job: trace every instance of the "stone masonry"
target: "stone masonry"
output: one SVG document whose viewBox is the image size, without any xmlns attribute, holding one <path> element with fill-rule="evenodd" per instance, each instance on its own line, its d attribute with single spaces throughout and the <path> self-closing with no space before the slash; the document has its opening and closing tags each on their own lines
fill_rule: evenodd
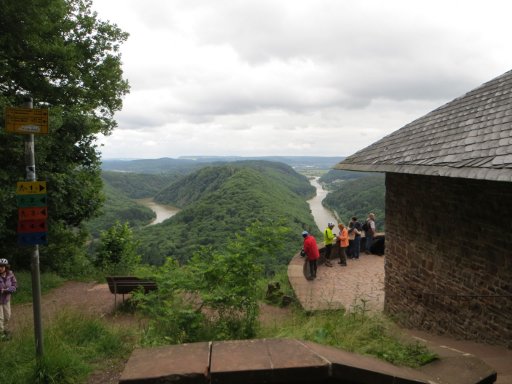
<svg viewBox="0 0 512 384">
<path fill-rule="evenodd" d="M 386 221 L 385 312 L 393 316 L 403 325 L 477 341 L 512 346 L 512 183 L 456 178 L 386 173 Z"/>
</svg>

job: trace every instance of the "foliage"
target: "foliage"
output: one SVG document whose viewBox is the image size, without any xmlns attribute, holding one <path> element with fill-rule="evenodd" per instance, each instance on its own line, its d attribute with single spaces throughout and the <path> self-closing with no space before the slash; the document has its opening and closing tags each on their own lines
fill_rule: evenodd
<svg viewBox="0 0 512 384">
<path fill-rule="evenodd" d="M 216 191 L 228 180 L 239 171 L 245 169 L 252 169 L 274 182 L 279 184 L 299 195 L 308 198 L 314 196 L 314 189 L 308 182 L 306 177 L 297 173 L 289 166 L 282 163 L 277 163 L 265 161 L 252 161 L 248 160 L 221 165 L 205 167 L 179 180 L 163 190 L 155 196 L 155 200 L 164 203 L 170 203 L 178 207 L 184 207 L 197 201 L 208 193 Z"/>
<path fill-rule="evenodd" d="M 29 0 L 21 2 L 6 0 L 0 0 L 1 17 L 0 24 L 0 107 L 20 105 L 28 95 L 32 97 L 36 108 L 44 107 L 50 110 L 50 134 L 38 137 L 35 145 L 37 178 L 48 182 L 48 201 L 50 237 L 53 242 L 60 240 L 63 245 L 77 240 L 66 237 L 62 228 L 70 228 L 69 234 L 85 220 L 95 216 L 102 203 L 101 184 L 99 164 L 100 156 L 95 141 L 98 134 L 109 134 L 116 125 L 112 115 L 122 107 L 121 97 L 128 92 L 128 84 L 122 77 L 121 62 L 119 47 L 128 36 L 116 26 L 99 20 L 91 8 L 91 0 Z M 10 134 L 0 130 L 0 160 L 2 167 L 0 174 L 0 202 L 3 208 L 0 214 L 0 241 L 2 253 L 11 255 L 15 263 L 23 264 L 26 251 L 16 246 L 16 217 L 15 182 L 25 178 L 24 138 L 20 135 Z M 53 253 L 48 253 L 45 261 L 58 268 L 60 264 L 52 261 Z M 0 126 L 6 126 L 1 115 Z M 53 228 L 58 228 L 57 237 L 53 232 Z"/>
<path fill-rule="evenodd" d="M 417 367 L 425 364 L 435 359 L 436 355 L 428 351 L 426 347 L 416 342 L 412 343 L 402 341 L 398 328 L 388 319 L 381 314 L 368 314 L 362 309 L 347 313 L 343 310 L 333 311 L 317 311 L 310 313 L 297 309 L 289 319 L 282 321 L 277 325 L 261 329 L 257 337 L 266 337 L 297 338 L 332 346 L 352 352 L 376 357 L 397 365 L 403 365 L 411 367 Z"/>
<path fill-rule="evenodd" d="M 2 384 L 50 384 L 83 383 L 90 372 L 97 368 L 101 368 L 107 363 L 125 360 L 135 344 L 135 337 L 130 332 L 108 326 L 105 321 L 96 317 L 70 312 L 62 312 L 49 326 L 44 328 L 45 342 L 44 357 L 38 362 L 35 355 L 33 332 L 27 328 L 15 334 L 12 341 L 0 343 L 0 370 L 2 374 Z"/>
<path fill-rule="evenodd" d="M 325 185 L 326 183 L 329 188 L 329 184 L 333 184 L 337 185 L 341 182 L 348 180 L 356 179 L 361 178 L 368 177 L 368 172 L 345 171 L 346 170 L 331 169 L 319 178 L 319 182 Z"/>
<path fill-rule="evenodd" d="M 282 226 L 278 231 L 269 231 L 270 226 L 255 222 L 238 236 L 230 240 L 223 252 L 217 252 L 208 247 L 203 247 L 197 251 L 186 265 L 180 267 L 176 261 L 168 259 L 157 274 L 156 279 L 159 289 L 151 294 L 135 296 L 143 313 L 149 315 L 152 321 L 145 336 L 145 344 L 167 343 L 179 343 L 210 340 L 241 339 L 253 337 L 257 329 L 258 299 L 260 295 L 258 282 L 262 276 L 263 266 L 266 261 L 275 257 L 275 253 L 281 251 L 279 245 L 282 234 L 288 230 Z M 247 239 L 262 239 L 258 241 L 247 241 Z"/>
<path fill-rule="evenodd" d="M 31 302 L 33 301 L 32 290 L 32 277 L 30 271 L 14 271 L 17 281 L 17 290 L 12 299 L 13 304 L 19 304 Z M 40 283 L 41 293 L 43 294 L 62 285 L 65 280 L 61 277 L 51 272 L 40 274 Z"/>
<path fill-rule="evenodd" d="M 161 201 L 184 207 L 179 213 L 162 223 L 141 229 L 137 234 L 141 244 L 139 250 L 145 262 L 160 265 L 168 256 L 182 263 L 186 262 L 200 246 L 208 246 L 215 250 L 223 249 L 229 240 L 257 221 L 268 223 L 275 229 L 283 222 L 291 230 L 279 240 L 285 247 L 282 253 L 276 256 L 275 264 L 287 264 L 297 248 L 301 245 L 301 230 L 306 229 L 317 228 L 305 199 L 305 194 L 311 194 L 313 188 L 306 179 L 287 166 L 266 162 L 258 162 L 256 166 L 250 163 L 243 162 L 204 168 L 182 179 L 161 193 Z"/>
<path fill-rule="evenodd" d="M 82 227 L 76 228 L 67 226 L 61 222 L 53 222 L 50 234 L 50 238 L 48 246 L 40 247 L 40 258 L 43 271 L 58 271 L 59 275 L 63 277 L 67 277 L 82 278 L 87 276 L 91 276 L 94 272 L 94 268 L 86 252 L 84 245 L 86 243 L 88 234 Z"/>
<path fill-rule="evenodd" d="M 376 213 L 376 227 L 378 231 L 384 231 L 385 213 L 385 180 L 382 174 L 377 176 L 371 176 L 347 181 L 341 184 L 339 188 L 329 193 L 323 202 L 324 205 L 338 213 L 343 223 L 349 223 L 351 216 L 356 216 L 360 221 L 364 221 L 370 212 Z"/>
<path fill-rule="evenodd" d="M 131 228 L 141 227 L 150 223 L 155 217 L 155 213 L 149 208 L 141 205 L 129 198 L 119 190 L 112 187 L 109 183 L 105 183 L 103 187 L 103 191 L 106 197 L 105 203 L 100 212 L 102 214 L 94 218 L 83 223 L 94 238 L 99 237 L 100 232 L 105 231 L 117 221 L 123 222 L 127 222 Z"/>
<path fill-rule="evenodd" d="M 100 236 L 100 243 L 96 253 L 95 265 L 106 274 L 119 275 L 131 274 L 136 268 L 140 262 L 140 256 L 136 253 L 137 241 L 134 240 L 132 231 L 127 223 L 122 224 L 117 221 L 112 227 L 107 230 L 102 232 Z"/>
<path fill-rule="evenodd" d="M 176 173 L 154 174 L 150 174 L 123 172 L 102 171 L 102 177 L 106 184 L 132 199 L 136 199 L 152 197 L 156 195 L 160 191 L 180 178 L 181 176 Z"/>
</svg>

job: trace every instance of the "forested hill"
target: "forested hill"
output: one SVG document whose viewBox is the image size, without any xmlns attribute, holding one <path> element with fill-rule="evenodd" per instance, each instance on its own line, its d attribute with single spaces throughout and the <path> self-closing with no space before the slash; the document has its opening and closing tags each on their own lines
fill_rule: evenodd
<svg viewBox="0 0 512 384">
<path fill-rule="evenodd" d="M 102 177 L 105 182 L 114 188 L 120 191 L 130 198 L 136 199 L 153 197 L 164 188 L 180 178 L 180 172 L 177 173 L 171 172 L 159 174 L 135 173 L 106 171 L 102 171 Z"/>
<path fill-rule="evenodd" d="M 250 168 L 258 171 L 273 181 L 278 185 L 283 185 L 295 193 L 306 198 L 312 197 L 315 191 L 305 176 L 301 175 L 296 172 L 289 166 L 283 163 L 264 161 L 253 161 L 249 160 L 214 166 L 207 166 L 191 174 L 184 177 L 158 193 L 154 198 L 155 201 L 165 204 L 171 204 L 180 208 L 199 200 L 207 194 L 218 190 L 226 181 L 243 168 Z"/>
<path fill-rule="evenodd" d="M 305 228 L 314 232 L 318 232 L 306 200 L 314 194 L 314 189 L 305 177 L 297 173 L 290 167 L 284 164 L 260 161 L 249 161 L 206 167 L 181 179 L 158 195 L 159 201 L 179 206 L 183 209 L 179 213 L 163 223 L 142 229 L 137 235 L 140 242 L 140 251 L 145 261 L 155 264 L 161 264 L 168 255 L 182 262 L 188 260 L 199 246 L 210 246 L 214 249 L 221 249 L 226 243 L 228 239 L 232 239 L 254 222 L 258 221 L 270 226 L 286 225 L 292 231 L 281 240 L 290 244 L 289 251 L 273 262 L 285 265 L 301 244 L 301 231 Z"/>
<path fill-rule="evenodd" d="M 344 223 L 348 223 L 351 217 L 356 216 L 362 223 L 367 217 L 368 213 L 373 212 L 376 216 L 377 231 L 384 231 L 385 213 L 385 176 L 381 174 L 359 178 L 336 183 L 336 188 L 331 191 L 323 201 L 324 205 L 338 213 Z"/>
</svg>

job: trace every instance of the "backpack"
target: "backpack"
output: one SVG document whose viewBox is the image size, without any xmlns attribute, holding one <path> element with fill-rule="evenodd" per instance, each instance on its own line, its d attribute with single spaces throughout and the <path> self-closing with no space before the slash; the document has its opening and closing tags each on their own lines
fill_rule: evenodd
<svg viewBox="0 0 512 384">
<path fill-rule="evenodd" d="M 370 226 L 368 222 L 368 219 L 367 222 L 366 220 L 362 226 L 362 230 L 366 232 L 370 230 L 371 227 Z"/>
</svg>

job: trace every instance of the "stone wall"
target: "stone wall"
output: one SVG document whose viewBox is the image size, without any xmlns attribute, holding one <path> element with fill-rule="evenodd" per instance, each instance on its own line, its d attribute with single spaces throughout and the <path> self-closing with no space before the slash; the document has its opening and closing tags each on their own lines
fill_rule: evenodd
<svg viewBox="0 0 512 384">
<path fill-rule="evenodd" d="M 386 177 L 386 220 L 385 311 L 395 317 L 403 325 L 452 335 L 458 337 L 512 347 L 512 262 L 512 183 L 388 173 Z"/>
</svg>

